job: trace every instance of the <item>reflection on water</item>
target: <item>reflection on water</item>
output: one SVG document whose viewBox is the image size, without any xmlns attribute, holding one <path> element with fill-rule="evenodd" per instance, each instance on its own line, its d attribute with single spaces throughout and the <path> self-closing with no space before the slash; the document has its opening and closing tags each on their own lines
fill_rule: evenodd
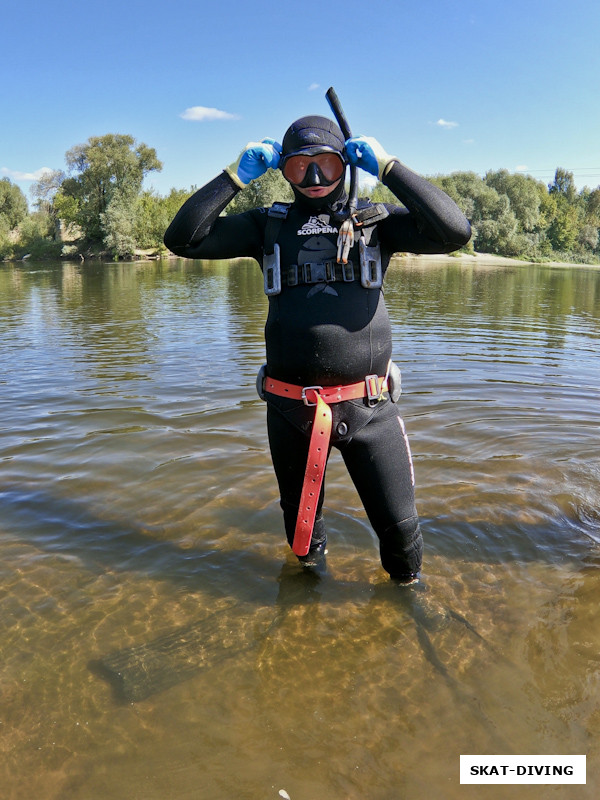
<svg viewBox="0 0 600 800">
<path fill-rule="evenodd" d="M 598 597 L 600 376 L 600 271 L 590 268 L 512 267 L 422 259 L 399 259 L 388 276 L 386 294 L 394 331 L 394 354 L 405 377 L 402 406 L 412 443 L 425 541 L 426 614 L 385 579 L 371 530 L 340 460 L 333 458 L 329 471 L 326 507 L 330 538 L 327 572 L 303 573 L 286 550 L 264 428 L 264 405 L 255 397 L 254 378 L 263 358 L 262 330 L 266 312 L 260 273 L 252 262 L 50 265 L 3 265 L 0 269 L 0 640 L 1 648 L 0 780 L 6 799 L 91 800 L 190 798 L 278 798 L 282 789 L 294 800 L 387 800 L 409 796 L 460 798 L 459 754 L 588 754 L 588 786 L 554 788 L 552 797 L 591 798 L 600 763 L 599 627 L 595 624 Z M 492 798 L 514 797 L 515 787 L 486 789 Z M 540 797 L 538 787 L 519 787 L 519 797 Z"/>
</svg>

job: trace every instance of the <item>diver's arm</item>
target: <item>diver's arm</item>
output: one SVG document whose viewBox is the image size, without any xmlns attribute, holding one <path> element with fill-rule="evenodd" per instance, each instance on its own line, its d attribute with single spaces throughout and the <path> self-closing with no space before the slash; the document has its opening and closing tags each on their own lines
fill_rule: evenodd
<svg viewBox="0 0 600 800">
<path fill-rule="evenodd" d="M 278 168 L 281 146 L 272 139 L 267 138 L 258 143 L 252 142 L 247 145 L 238 158 L 219 175 L 199 190 L 185 202 L 169 226 L 164 236 L 164 242 L 168 249 L 178 256 L 196 258 L 230 258 L 243 255 L 257 257 L 256 226 L 248 215 L 226 218 L 220 217 L 221 213 L 241 189 L 271 168 Z"/>
<path fill-rule="evenodd" d="M 209 234 L 220 214 L 241 189 L 233 180 L 228 173 L 224 171 L 203 187 L 195 192 L 181 207 L 167 229 L 164 236 L 164 242 L 167 248 L 177 255 L 183 257 L 203 257 L 198 252 L 201 243 Z"/>
<path fill-rule="evenodd" d="M 164 236 L 165 245 L 175 254 L 181 257 L 196 259 L 228 259 L 240 257 L 252 258 L 261 261 L 266 217 L 265 209 L 255 209 L 239 214 L 221 217 L 221 212 L 240 190 L 225 171 L 200 189 L 185 202 L 171 223 Z"/>
<path fill-rule="evenodd" d="M 388 237 L 392 249 L 405 249 L 414 252 L 450 252 L 463 246 L 469 241 L 471 234 L 470 224 L 453 200 L 440 189 L 408 168 L 393 156 L 388 155 L 376 139 L 369 137 L 356 137 L 347 141 L 345 149 L 350 163 L 361 168 L 375 176 L 387 186 L 408 210 L 390 207 L 390 217 L 379 224 L 381 232 Z M 410 243 L 404 242 L 406 238 L 410 239 Z"/>
<path fill-rule="evenodd" d="M 418 230 L 429 239 L 440 243 L 446 252 L 450 252 L 466 245 L 471 237 L 471 228 L 467 219 L 452 199 L 439 188 L 414 172 L 398 161 L 392 161 L 382 177 L 382 181 L 404 205 L 414 217 Z"/>
</svg>

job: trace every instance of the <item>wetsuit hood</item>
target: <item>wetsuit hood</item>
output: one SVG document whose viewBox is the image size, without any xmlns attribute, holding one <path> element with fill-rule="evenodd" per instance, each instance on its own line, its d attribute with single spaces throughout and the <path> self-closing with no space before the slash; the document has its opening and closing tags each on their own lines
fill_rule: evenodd
<svg viewBox="0 0 600 800">
<path fill-rule="evenodd" d="M 334 151 L 344 158 L 344 148 L 345 142 L 342 132 L 336 123 L 327 118 L 319 116 L 305 116 L 295 121 L 287 130 L 282 140 L 282 159 L 295 154 L 315 155 L 320 152 Z M 313 210 L 336 205 L 345 192 L 343 174 L 339 184 L 328 196 L 320 198 L 310 198 L 301 193 L 294 185 L 290 183 L 297 203 Z"/>
<path fill-rule="evenodd" d="M 284 136 L 282 144 L 282 157 L 322 147 L 325 150 L 330 149 L 343 154 L 345 142 L 342 134 L 337 124 L 327 118 L 319 116 L 306 116 L 297 120 L 289 127 Z"/>
</svg>

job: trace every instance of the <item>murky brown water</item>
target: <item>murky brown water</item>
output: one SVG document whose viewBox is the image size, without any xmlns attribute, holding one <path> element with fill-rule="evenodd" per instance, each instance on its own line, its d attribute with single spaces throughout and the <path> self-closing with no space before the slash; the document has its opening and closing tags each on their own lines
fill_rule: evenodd
<svg viewBox="0 0 600 800">
<path fill-rule="evenodd" d="M 459 754 L 587 754 L 588 787 L 487 787 L 486 798 L 592 798 L 600 773 L 600 628 L 598 624 L 600 513 L 600 270 L 432 262 L 422 258 L 397 261 L 386 281 L 397 358 L 404 375 L 403 411 L 412 444 L 426 547 L 424 578 L 440 614 L 438 626 L 427 626 L 380 569 L 376 543 L 340 459 L 330 462 L 326 507 L 330 539 L 327 574 L 303 574 L 286 549 L 264 428 L 265 410 L 254 391 L 266 306 L 258 270 L 251 262 L 0 266 L 0 788 L 6 800 L 186 800 L 278 800 L 283 789 L 293 800 L 378 800 L 481 797 L 481 788 L 459 785 Z"/>
</svg>

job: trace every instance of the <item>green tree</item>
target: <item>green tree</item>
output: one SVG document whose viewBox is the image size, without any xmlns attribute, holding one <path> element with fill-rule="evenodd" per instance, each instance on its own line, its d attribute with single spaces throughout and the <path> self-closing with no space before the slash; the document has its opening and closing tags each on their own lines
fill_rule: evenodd
<svg viewBox="0 0 600 800">
<path fill-rule="evenodd" d="M 65 178 L 64 172 L 57 170 L 45 172 L 31 187 L 30 192 L 33 198 L 39 214 L 47 217 L 47 221 L 46 226 L 49 230 L 49 238 L 55 241 L 60 240 L 60 219 L 54 201 L 56 194 L 60 189 L 61 185 Z"/>
<path fill-rule="evenodd" d="M 580 194 L 580 203 L 581 207 L 580 211 L 582 216 L 579 238 L 579 242 L 584 249 L 595 253 L 599 251 L 600 227 L 600 186 L 592 191 L 586 187 Z"/>
<path fill-rule="evenodd" d="M 600 224 L 600 186 L 594 190 L 586 194 L 586 216 L 597 224 Z"/>
<path fill-rule="evenodd" d="M 510 174 L 507 169 L 496 171 L 489 171 L 485 177 L 485 183 L 493 188 L 500 194 L 505 194 L 509 199 L 511 208 L 517 220 L 520 231 L 528 233 L 535 231 L 540 219 L 540 212 L 541 198 L 540 187 L 545 192 L 545 185 L 528 176 L 520 174 Z"/>
<path fill-rule="evenodd" d="M 600 187 L 592 192 L 586 188 L 577 194 L 573 174 L 564 168 L 557 168 L 553 183 L 549 185 L 549 196 L 555 201 L 556 211 L 548 226 L 548 236 L 554 250 L 560 253 L 563 259 L 586 260 L 598 250 L 598 244 L 600 224 Z"/>
<path fill-rule="evenodd" d="M 135 238 L 139 248 L 151 248 L 155 250 L 164 250 L 163 236 L 167 227 L 181 206 L 191 195 L 194 191 L 177 190 L 173 188 L 165 198 L 150 191 L 143 192 L 137 199 L 135 206 Z"/>
<path fill-rule="evenodd" d="M 540 196 L 540 217 L 538 227 L 546 231 L 558 213 L 558 202 L 556 194 L 551 194 L 545 189 Z"/>
<path fill-rule="evenodd" d="M 18 227 L 18 238 L 13 247 L 13 253 L 18 257 L 23 257 L 26 253 L 34 260 L 52 259 L 60 257 L 62 248 L 62 242 L 56 238 L 54 221 L 51 215 L 45 211 L 36 211 L 25 218 Z"/>
<path fill-rule="evenodd" d="M 474 172 L 466 171 L 462 171 L 443 176 L 435 176 L 430 180 L 448 194 L 457 204 L 466 217 L 472 222 L 475 214 L 475 200 L 479 195 L 483 189 L 483 181 L 481 177 Z"/>
<path fill-rule="evenodd" d="M 111 200 L 106 210 L 99 215 L 103 233 L 103 243 L 115 258 L 124 258 L 134 254 L 136 247 L 135 227 L 136 221 L 136 199 L 129 191 L 113 192 Z"/>
<path fill-rule="evenodd" d="M 583 251 L 589 251 L 593 252 L 597 249 L 599 237 L 599 227 L 591 224 L 583 224 L 579 229 L 577 241 Z"/>
<path fill-rule="evenodd" d="M 136 241 L 140 247 L 163 249 L 162 241 L 164 233 L 170 221 L 168 213 L 166 200 L 147 190 L 141 194 L 137 199 L 135 207 L 135 224 L 134 231 Z"/>
<path fill-rule="evenodd" d="M 371 191 L 359 191 L 360 196 L 366 195 L 373 203 L 385 203 L 397 205 L 399 201 L 398 200 L 390 189 L 384 185 L 381 181 L 378 181 Z"/>
<path fill-rule="evenodd" d="M 510 201 L 507 195 L 486 184 L 482 178 L 473 172 L 459 172 L 444 176 L 439 176 L 433 179 L 434 183 L 444 190 L 457 204 L 470 221 L 473 229 L 472 243 L 476 251 L 510 255 L 516 255 L 523 243 L 517 236 L 518 226 L 516 217 L 510 206 Z"/>
<path fill-rule="evenodd" d="M 0 260 L 10 256 L 13 249 L 13 244 L 11 240 L 11 233 L 9 225 L 5 217 L 0 214 Z"/>
<path fill-rule="evenodd" d="M 567 203 L 572 204 L 575 202 L 577 196 L 573 173 L 559 167 L 555 172 L 555 177 L 553 183 L 549 184 L 549 190 L 550 194 L 556 194 L 564 199 Z"/>
<path fill-rule="evenodd" d="M 115 195 L 120 196 L 115 207 L 120 209 L 125 199 L 135 199 L 141 190 L 143 179 L 151 171 L 163 169 L 155 150 L 144 144 L 139 144 L 129 135 L 108 134 L 101 137 L 91 137 L 86 144 L 76 145 L 65 154 L 70 176 L 63 181 L 57 197 L 58 205 L 67 222 L 78 225 L 86 239 L 93 243 L 102 243 L 104 235 L 104 224 L 101 216 L 106 213 Z"/>
<path fill-rule="evenodd" d="M 574 250 L 578 241 L 580 225 L 577 209 L 574 205 L 570 204 L 564 195 L 558 193 L 557 198 L 556 213 L 554 217 L 550 222 L 547 233 L 549 241 L 551 242 L 553 250 L 563 254 L 569 254 Z"/>
<path fill-rule="evenodd" d="M 39 211 L 45 211 L 52 214 L 52 208 L 55 195 L 60 189 L 65 177 L 65 173 L 60 170 L 53 170 L 44 173 L 31 187 L 30 192 Z"/>
<path fill-rule="evenodd" d="M 516 217 L 510 206 L 510 201 L 507 195 L 498 193 L 494 188 L 485 185 L 476 198 L 473 220 L 475 249 L 482 252 L 509 255 L 518 255 L 523 242 L 519 240 L 516 234 L 518 226 Z"/>
<path fill-rule="evenodd" d="M 276 201 L 284 202 L 293 201 L 293 193 L 290 186 L 279 170 L 268 169 L 266 173 L 252 182 L 236 195 L 224 212 L 228 215 L 237 214 L 255 208 L 271 206 Z"/>
<path fill-rule="evenodd" d="M 19 187 L 11 182 L 7 177 L 0 179 L 0 225 L 3 229 L 14 230 L 18 225 L 28 214 L 28 205 L 25 196 Z"/>
</svg>

